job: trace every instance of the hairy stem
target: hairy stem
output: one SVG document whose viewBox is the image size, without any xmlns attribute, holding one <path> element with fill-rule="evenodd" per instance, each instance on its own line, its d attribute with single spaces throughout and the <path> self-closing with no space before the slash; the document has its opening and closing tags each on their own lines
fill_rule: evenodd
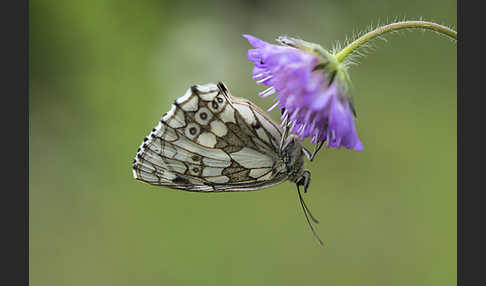
<svg viewBox="0 0 486 286">
<path fill-rule="evenodd" d="M 350 55 L 357 50 L 366 43 L 373 39 L 389 32 L 406 29 L 414 29 L 431 30 L 457 41 L 457 32 L 453 30 L 448 27 L 431 22 L 421 21 L 401 21 L 399 22 L 393 23 L 383 26 L 377 28 L 363 35 L 351 43 L 335 55 L 338 62 L 342 62 Z"/>
</svg>

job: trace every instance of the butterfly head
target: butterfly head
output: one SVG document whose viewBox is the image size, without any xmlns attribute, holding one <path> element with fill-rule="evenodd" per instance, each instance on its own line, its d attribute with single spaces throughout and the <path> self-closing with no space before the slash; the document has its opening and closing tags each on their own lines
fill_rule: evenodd
<svg viewBox="0 0 486 286">
<path fill-rule="evenodd" d="M 311 179 L 311 175 L 310 171 L 306 170 L 305 169 L 302 173 L 302 175 L 297 179 L 296 184 L 299 188 L 299 186 L 303 186 L 304 188 L 304 193 L 306 193 L 308 188 L 310 184 Z"/>
</svg>

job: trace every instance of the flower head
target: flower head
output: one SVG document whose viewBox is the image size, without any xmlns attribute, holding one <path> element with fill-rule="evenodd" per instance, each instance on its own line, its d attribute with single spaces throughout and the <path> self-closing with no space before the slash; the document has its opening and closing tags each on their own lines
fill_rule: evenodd
<svg viewBox="0 0 486 286">
<path fill-rule="evenodd" d="M 336 65 L 333 58 L 326 57 L 327 53 L 320 56 L 310 51 L 317 45 L 294 39 L 284 38 L 280 41 L 286 45 L 276 45 L 270 44 L 250 35 L 243 35 L 255 49 L 248 50 L 248 59 L 254 63 L 253 74 L 253 79 L 257 80 L 257 84 L 264 84 L 270 87 L 258 95 L 265 98 L 276 93 L 274 101 L 278 101 L 267 111 L 270 111 L 277 106 L 282 110 L 282 124 L 292 123 L 291 131 L 303 139 L 312 137 L 311 142 L 315 144 L 326 141 L 326 147 L 338 148 L 343 146 L 349 149 L 363 150 L 363 146 L 358 138 L 354 122 L 354 110 L 347 91 L 347 73 Z"/>
</svg>

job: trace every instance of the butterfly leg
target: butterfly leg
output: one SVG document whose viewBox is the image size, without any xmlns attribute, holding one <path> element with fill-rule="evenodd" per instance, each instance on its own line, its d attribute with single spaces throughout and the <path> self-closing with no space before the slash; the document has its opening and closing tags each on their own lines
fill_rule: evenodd
<svg viewBox="0 0 486 286">
<path fill-rule="evenodd" d="M 310 151 L 308 149 L 303 146 L 302 149 L 302 150 L 307 158 L 310 160 L 312 155 Z"/>
<path fill-rule="evenodd" d="M 307 156 L 309 160 L 310 161 L 312 162 L 318 152 L 322 147 L 324 143 L 324 141 L 321 141 L 314 145 L 314 149 L 311 155 L 309 156 Z M 309 152 L 308 150 L 307 152 Z"/>
<path fill-rule="evenodd" d="M 321 141 L 314 144 L 314 149 L 312 152 L 312 153 L 307 149 L 304 147 L 302 147 L 302 149 L 304 153 L 310 162 L 312 162 L 315 157 L 324 144 L 324 141 Z M 317 133 L 313 139 L 313 140 L 317 141 L 318 137 L 320 133 Z"/>
</svg>

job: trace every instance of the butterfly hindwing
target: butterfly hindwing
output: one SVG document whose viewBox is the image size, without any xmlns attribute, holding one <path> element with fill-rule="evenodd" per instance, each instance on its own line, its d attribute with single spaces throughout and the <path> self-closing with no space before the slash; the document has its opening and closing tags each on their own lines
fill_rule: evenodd
<svg viewBox="0 0 486 286">
<path fill-rule="evenodd" d="M 212 192 L 256 190 L 279 183 L 286 179 L 285 168 L 279 157 L 279 144 L 282 134 L 281 129 L 259 108 L 248 100 L 231 96 L 223 83 L 192 86 L 182 97 L 176 100 L 169 111 L 162 118 L 158 124 L 144 140 L 133 163 L 133 172 L 136 179 L 152 184 L 190 191 Z"/>
</svg>

